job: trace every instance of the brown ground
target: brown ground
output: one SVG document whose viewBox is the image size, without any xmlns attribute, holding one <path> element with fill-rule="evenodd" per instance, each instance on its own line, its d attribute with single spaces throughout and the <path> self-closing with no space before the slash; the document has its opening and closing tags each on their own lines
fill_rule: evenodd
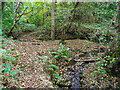
<svg viewBox="0 0 120 90">
<path fill-rule="evenodd" d="M 9 87 L 14 86 L 24 87 L 29 88 L 27 87 L 37 88 L 48 87 L 52 88 L 53 86 L 51 82 L 50 81 L 50 76 L 44 71 L 43 67 L 45 64 L 40 59 L 40 58 L 42 59 L 45 57 L 43 56 L 49 55 L 49 50 L 50 48 L 54 48 L 59 47 L 58 42 L 59 44 L 59 40 L 51 41 L 52 40 L 47 41 L 31 42 L 24 42 L 18 41 L 16 42 L 11 39 L 2 39 L 10 42 L 4 47 L 7 48 L 16 49 L 12 51 L 11 50 L 12 55 L 18 54 L 22 54 L 21 57 L 20 56 L 14 65 L 12 69 L 15 70 L 15 68 L 18 68 L 20 74 L 17 74 L 17 78 L 11 78 L 10 85 L 8 85 Z M 108 86 L 110 83 L 114 88 L 116 84 L 120 84 L 118 82 L 120 78 L 113 77 L 108 75 L 109 74 L 105 74 L 105 78 L 101 80 L 100 79 L 100 83 L 96 82 L 98 77 L 97 77 L 99 73 L 97 71 L 96 76 L 91 78 L 90 73 L 94 73 L 95 69 L 96 68 L 98 67 L 94 61 L 93 63 L 87 64 L 89 65 L 85 67 L 87 68 L 84 68 L 83 76 L 84 76 L 83 80 L 84 84 L 83 87 L 92 87 L 91 84 L 95 84 L 97 87 L 101 87 Z M 67 46 L 73 49 L 80 49 L 82 51 L 90 51 L 95 48 L 97 47 L 104 46 L 99 44 L 94 42 L 90 42 L 86 40 L 82 40 L 76 39 L 74 40 L 66 40 Z M 110 78 L 113 78 L 112 81 L 109 81 Z M 23 69 L 21 70 L 20 68 L 21 68 Z M 24 39 L 23 37 L 22 39 Z M 21 53 L 25 53 L 23 54 Z"/>
</svg>

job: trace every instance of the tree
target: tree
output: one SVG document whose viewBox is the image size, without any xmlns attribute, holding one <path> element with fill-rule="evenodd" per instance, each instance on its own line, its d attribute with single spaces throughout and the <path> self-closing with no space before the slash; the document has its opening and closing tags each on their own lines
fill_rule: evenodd
<svg viewBox="0 0 120 90">
<path fill-rule="evenodd" d="M 31 12 L 32 10 L 26 13 L 25 12 L 28 7 L 27 7 L 23 10 L 22 14 L 20 14 L 17 18 L 18 13 L 19 12 L 17 12 L 20 5 L 20 2 L 16 2 L 15 12 L 15 16 L 12 26 L 11 25 L 10 29 L 7 34 L 8 36 L 12 35 L 12 31 L 14 28 L 15 24 L 19 21 L 22 16 Z"/>
<path fill-rule="evenodd" d="M 55 5 L 55 0 L 52 0 L 52 9 L 51 22 L 51 39 L 54 40 L 55 38 L 55 19 L 54 15 Z"/>
<path fill-rule="evenodd" d="M 68 17 L 68 21 L 70 21 L 71 22 L 70 25 L 68 24 L 65 26 L 64 27 L 62 33 L 62 39 L 64 42 L 65 36 L 65 31 L 68 31 L 71 27 L 72 26 L 72 21 L 73 23 L 74 19 L 70 18 L 72 17 L 70 16 Z M 75 16 L 75 10 L 79 4 L 79 2 L 76 2 L 76 3 L 73 9 L 71 10 L 70 15 L 71 15 Z M 67 29 L 68 30 L 66 30 L 66 29 Z"/>
<path fill-rule="evenodd" d="M 112 73 L 112 74 L 116 76 L 120 76 L 120 72 L 119 74 L 120 70 L 120 1 L 119 0 L 118 7 L 119 9 L 117 10 L 118 12 L 116 16 L 117 18 L 118 16 L 118 30 L 117 31 L 118 35 L 117 40 L 113 40 L 115 41 L 111 43 L 114 44 L 109 47 L 111 47 L 111 51 L 109 52 L 113 52 L 111 56 L 111 59 L 109 59 L 113 62 L 110 62 L 109 66 L 108 64 L 108 71 Z M 115 48 L 114 50 L 113 46 L 113 45 L 115 45 L 117 46 L 114 46 Z M 116 43 L 118 44 L 115 44 Z M 114 61 L 114 59 L 115 59 L 115 60 Z"/>
<path fill-rule="evenodd" d="M 110 21 L 110 26 L 113 25 L 114 25 L 114 21 L 116 21 L 116 18 L 118 14 L 119 8 L 119 4 L 117 8 L 117 9 L 111 22 Z"/>
<path fill-rule="evenodd" d="M 27 14 L 33 11 L 33 9 L 32 7 L 32 10 L 31 10 L 28 12 L 25 11 L 29 8 L 27 7 L 23 10 L 21 14 L 19 14 L 18 10 L 20 6 L 20 3 L 22 2 L 16 2 L 15 11 L 14 9 L 15 15 L 14 20 L 12 26 L 11 25 L 9 32 L 8 30 L 7 36 L 13 35 L 12 34 L 12 30 L 14 29 L 15 25 L 20 19 L 22 16 Z M 38 8 L 40 6 L 35 7 Z"/>
<path fill-rule="evenodd" d="M 118 23 L 118 33 L 120 33 L 120 0 L 119 2 L 119 9 L 118 13 L 119 11 L 118 20 L 119 20 Z"/>
<path fill-rule="evenodd" d="M 43 4 L 43 8 L 42 6 L 43 12 L 43 26 L 44 24 L 44 1 Z"/>
</svg>

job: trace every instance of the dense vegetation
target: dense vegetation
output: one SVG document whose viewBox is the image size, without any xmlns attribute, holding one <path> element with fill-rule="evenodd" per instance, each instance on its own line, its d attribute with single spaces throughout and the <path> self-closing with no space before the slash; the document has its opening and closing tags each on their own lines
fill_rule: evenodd
<svg viewBox="0 0 120 90">
<path fill-rule="evenodd" d="M 120 6 L 120 2 L 56 2 L 53 0 L 53 2 L 1 2 L 2 10 L 2 34 L 1 32 L 3 40 L 1 42 L 1 47 L 0 49 L 2 53 L 2 64 L 0 74 L 2 82 L 0 84 L 1 88 L 12 87 L 11 82 L 12 84 L 11 77 L 16 79 L 18 75 L 26 66 L 22 66 L 18 67 L 21 63 L 18 63 L 20 57 L 22 57 L 25 53 L 13 53 L 17 50 L 13 47 L 8 47 L 9 43 L 8 41 L 12 39 L 15 44 L 20 42 L 24 44 L 24 41 L 31 41 L 31 43 L 35 42 L 48 41 L 55 42 L 53 41 L 59 40 L 58 45 L 60 47 L 50 49 L 49 51 L 44 51 L 45 53 L 50 52 L 49 54 L 44 54 L 46 55 L 43 59 L 39 58 L 37 63 L 42 63 L 39 65 L 43 66 L 43 70 L 50 74 L 50 81 L 54 83 L 53 87 L 71 87 L 71 85 L 65 85 L 69 80 L 65 79 L 61 76 L 66 66 L 73 65 L 77 65 L 73 63 L 79 62 L 79 57 L 88 56 L 91 58 L 95 58 L 96 61 L 87 59 L 89 63 L 92 61 L 98 65 L 98 67 L 95 67 L 95 72 L 101 73 L 101 71 L 103 75 L 109 74 L 108 75 L 119 78 L 118 83 L 120 80 L 120 65 L 119 67 L 120 61 Z M 85 50 L 78 50 L 78 48 L 74 48 L 69 47 L 67 40 L 76 40 L 74 39 L 81 40 L 86 40 L 89 42 L 93 42 L 97 44 L 105 46 L 106 47 L 98 47 L 97 54 L 97 59 L 94 56 L 96 53 L 94 49 L 92 52 Z M 77 56 L 73 54 L 78 54 L 76 52 L 80 53 L 76 61 Z M 101 78 L 106 78 L 103 76 L 99 75 L 97 76 Z M 102 53 L 100 52 L 105 52 L 102 56 L 98 54 Z M 117 87 L 116 85 L 115 88 L 120 88 L 119 83 Z M 81 84 L 80 88 L 81 87 L 86 86 Z M 21 88 L 21 86 L 16 86 L 12 86 Z M 40 52 L 38 56 L 42 56 Z M 94 72 L 91 76 L 95 76 Z M 80 73 L 80 79 L 85 76 L 82 77 Z M 93 45 L 92 43 L 88 48 Z M 86 62 L 84 60 L 81 62 Z M 27 35 L 24 37 L 22 36 Z M 36 44 L 39 45 L 41 44 Z"/>
</svg>

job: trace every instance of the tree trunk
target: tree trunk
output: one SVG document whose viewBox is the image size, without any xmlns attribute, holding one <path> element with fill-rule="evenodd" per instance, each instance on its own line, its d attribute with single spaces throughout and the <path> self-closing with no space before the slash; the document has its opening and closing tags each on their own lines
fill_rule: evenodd
<svg viewBox="0 0 120 90">
<path fill-rule="evenodd" d="M 43 26 L 44 24 L 44 1 L 43 3 Z"/>
<path fill-rule="evenodd" d="M 13 25 L 12 25 L 8 34 L 8 36 L 12 35 L 12 30 L 13 30 L 16 23 L 14 19 Z"/>
<path fill-rule="evenodd" d="M 2 13 L 4 10 L 4 6 L 5 2 L 1 2 L 2 9 Z"/>
<path fill-rule="evenodd" d="M 20 2 L 16 2 L 15 13 L 15 17 L 13 23 L 13 24 L 10 29 L 8 33 L 7 32 L 7 36 L 8 36 L 12 35 L 12 31 L 14 28 L 15 24 L 19 21 L 22 16 L 28 14 L 33 11 L 33 9 L 28 12 L 25 13 L 25 11 L 26 11 L 28 7 L 27 7 L 22 11 L 22 15 L 21 13 L 17 18 L 17 13 L 18 15 L 17 11 L 20 5 Z M 40 5 L 35 8 L 35 9 L 39 7 L 40 6 L 42 5 Z"/>
<path fill-rule="evenodd" d="M 119 77 L 120 75 L 119 71 L 120 73 L 120 0 L 118 6 L 119 8 L 118 13 L 117 18 L 118 16 L 118 32 L 117 30 L 118 36 L 118 40 L 116 41 L 112 43 L 115 45 L 116 42 L 117 42 L 116 46 L 113 47 L 116 47 L 116 49 L 111 51 L 114 51 L 111 57 L 111 61 L 114 57 L 115 59 L 115 61 L 111 63 L 107 66 L 108 68 L 107 67 L 108 72 L 110 72 L 114 75 Z M 111 49 L 113 48 L 111 44 Z"/>
<path fill-rule="evenodd" d="M 116 21 L 116 19 L 119 9 L 119 5 L 118 5 L 117 9 L 111 22 L 110 21 L 110 26 L 113 25 L 114 25 L 114 21 Z"/>
<path fill-rule="evenodd" d="M 67 39 L 65 37 L 67 25 L 65 25 L 62 31 L 62 35 L 61 39 L 63 42 L 64 44 L 64 40 Z M 69 22 L 69 19 L 66 18 L 70 16 L 67 15 L 65 18 L 65 23 Z M 69 12 L 68 7 L 67 5 L 67 12 Z"/>
<path fill-rule="evenodd" d="M 55 38 L 55 20 L 53 19 L 55 19 L 54 15 L 55 5 L 55 0 L 52 0 L 52 9 L 51 22 L 51 39 L 54 40 Z"/>
<path fill-rule="evenodd" d="M 118 32 L 120 35 L 120 0 L 119 2 L 119 8 L 118 15 L 119 13 L 118 18 Z"/>
<path fill-rule="evenodd" d="M 72 9 L 71 13 L 74 13 L 73 16 L 76 14 L 74 12 L 75 10 L 79 4 L 79 2 L 76 2 L 76 3 L 73 10 Z M 71 22 L 68 28 L 67 27 L 67 31 L 71 28 L 73 20 L 72 18 L 72 21 L 70 17 L 69 16 L 69 20 L 71 20 Z"/>
<path fill-rule="evenodd" d="M 69 26 L 69 24 L 65 25 L 62 31 L 62 38 L 61 38 L 63 42 L 65 39 L 65 32 L 69 30 L 71 28 L 72 22 L 75 20 L 70 17 L 72 16 L 68 17 L 68 23 L 70 21 L 71 22 Z M 73 16 L 75 15 L 74 11 L 75 13 L 75 10 L 79 4 L 79 2 L 76 2 L 76 3 L 73 10 L 71 12 L 71 16 L 73 12 L 74 13 Z"/>
<path fill-rule="evenodd" d="M 17 12 L 18 6 L 21 4 L 17 4 L 20 2 L 16 2 L 15 13 L 15 17 L 13 23 L 13 24 L 10 29 L 7 35 L 10 36 L 12 33 L 12 29 L 13 31 L 16 21 L 17 16 Z"/>
</svg>

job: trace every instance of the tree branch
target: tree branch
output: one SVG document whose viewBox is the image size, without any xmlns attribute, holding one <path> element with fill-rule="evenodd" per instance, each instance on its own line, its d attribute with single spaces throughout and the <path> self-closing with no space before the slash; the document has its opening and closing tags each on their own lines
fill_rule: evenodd
<svg viewBox="0 0 120 90">
<path fill-rule="evenodd" d="M 71 14 L 73 13 L 79 4 L 79 2 L 76 2 L 76 6 L 75 4 L 73 11 L 72 9 Z M 69 26 L 67 29 L 67 32 L 71 27 L 73 19 L 72 20 Z M 70 15 L 68 21 L 70 21 L 71 20 L 71 16 Z M 75 14 L 74 12 L 73 17 Z M 68 25 L 67 24 L 67 26 L 68 26 Z"/>
<path fill-rule="evenodd" d="M 119 10 L 118 10 L 118 34 L 120 34 L 120 0 L 118 6 L 119 6 Z M 120 36 L 118 35 L 118 36 Z"/>
<path fill-rule="evenodd" d="M 119 4 L 117 8 L 117 9 L 112 20 L 113 21 L 111 21 L 109 26 L 112 26 L 110 25 L 114 24 L 114 21 L 116 21 L 116 19 L 119 9 Z"/>
<path fill-rule="evenodd" d="M 65 38 L 65 32 L 69 30 L 72 24 L 72 21 L 69 26 L 69 24 L 68 24 L 64 26 L 62 33 L 62 39 L 64 42 Z M 79 4 L 79 2 L 76 2 L 75 6 L 74 7 L 70 13 L 72 16 L 72 14 L 75 10 Z M 71 19 L 71 16 L 68 17 L 68 23 Z M 74 12 L 73 17 L 75 14 Z M 67 27 L 68 25 L 68 29 Z M 72 20 L 73 22 L 73 19 Z"/>
<path fill-rule="evenodd" d="M 14 29 L 15 24 L 19 21 L 22 16 L 29 13 L 33 11 L 33 9 L 26 13 L 24 12 L 26 11 L 28 7 L 27 7 L 23 10 L 22 14 L 18 16 L 18 19 L 17 16 L 17 11 L 20 4 L 19 2 L 19 5 L 17 1 L 16 3 L 15 12 L 15 20 L 14 18 L 13 24 L 10 29 L 7 35 L 10 36 L 12 33 L 13 28 Z M 40 6 L 42 5 L 40 5 L 34 8 L 36 9 Z"/>
</svg>

